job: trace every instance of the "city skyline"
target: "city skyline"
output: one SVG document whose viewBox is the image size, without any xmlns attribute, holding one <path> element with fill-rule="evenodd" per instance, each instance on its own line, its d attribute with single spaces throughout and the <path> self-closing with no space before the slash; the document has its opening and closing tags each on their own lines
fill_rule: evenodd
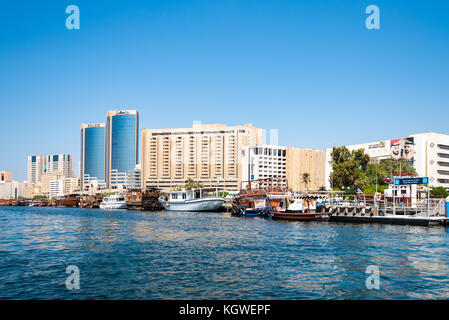
<svg viewBox="0 0 449 320">
<path fill-rule="evenodd" d="M 105 111 L 117 109 L 137 109 L 140 114 L 140 129 L 185 128 L 197 120 L 203 123 L 223 123 L 231 126 L 249 122 L 259 128 L 279 130 L 279 144 L 324 150 L 334 145 L 347 145 L 407 136 L 413 133 L 430 131 L 448 134 L 444 116 L 449 102 L 449 46 L 446 40 L 449 24 L 443 13 L 449 11 L 449 4 L 443 1 L 427 2 L 376 1 L 381 17 L 381 30 L 366 30 L 365 25 L 365 7 L 372 3 L 352 2 L 340 7 L 336 1 L 323 1 L 318 4 L 301 4 L 294 1 L 261 1 L 242 4 L 178 1 L 143 3 L 77 1 L 81 15 L 81 29 L 68 31 L 65 27 L 65 4 L 30 3 L 27 10 L 15 3 L 5 3 L 0 16 L 0 107 L 3 112 L 0 133 L 6 139 L 0 159 L 0 169 L 12 172 L 14 180 L 25 181 L 27 173 L 27 156 L 35 154 L 72 154 L 74 159 L 74 174 L 78 175 L 79 149 L 79 124 L 87 122 L 104 122 Z"/>
</svg>

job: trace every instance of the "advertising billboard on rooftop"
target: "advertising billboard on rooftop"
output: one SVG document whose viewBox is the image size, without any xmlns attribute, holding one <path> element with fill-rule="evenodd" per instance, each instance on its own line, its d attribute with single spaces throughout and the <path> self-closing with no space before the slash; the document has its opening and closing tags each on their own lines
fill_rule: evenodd
<svg viewBox="0 0 449 320">
<path fill-rule="evenodd" d="M 406 138 L 396 139 L 390 140 L 390 154 L 392 159 L 394 160 L 398 160 L 402 159 L 408 161 L 413 161 L 414 157 L 414 138 L 412 137 L 408 137 Z"/>
</svg>

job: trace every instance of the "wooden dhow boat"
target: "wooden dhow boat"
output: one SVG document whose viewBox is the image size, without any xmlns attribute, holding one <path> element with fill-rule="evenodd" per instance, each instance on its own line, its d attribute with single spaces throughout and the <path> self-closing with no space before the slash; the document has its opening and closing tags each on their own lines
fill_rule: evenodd
<svg viewBox="0 0 449 320">
<path fill-rule="evenodd" d="M 326 206 L 326 199 L 325 197 L 306 195 L 296 196 L 288 200 L 287 208 L 285 209 L 279 207 L 275 209 L 277 210 L 272 210 L 271 214 L 273 219 L 297 220 L 298 221 L 328 221 L 332 214 L 330 207 Z"/>
<path fill-rule="evenodd" d="M 271 211 L 275 208 L 282 207 L 288 195 L 288 185 L 286 179 L 280 178 L 267 178 L 263 179 L 252 180 L 248 182 L 242 182 L 247 184 L 247 188 L 242 188 L 237 196 L 235 196 L 232 201 L 232 215 L 249 217 L 254 216 L 269 217 Z"/>
<path fill-rule="evenodd" d="M 127 208 L 131 210 L 163 210 L 164 208 L 158 199 L 161 195 L 159 190 L 155 188 L 150 188 L 142 192 L 140 189 L 128 189 L 125 195 Z"/>
</svg>

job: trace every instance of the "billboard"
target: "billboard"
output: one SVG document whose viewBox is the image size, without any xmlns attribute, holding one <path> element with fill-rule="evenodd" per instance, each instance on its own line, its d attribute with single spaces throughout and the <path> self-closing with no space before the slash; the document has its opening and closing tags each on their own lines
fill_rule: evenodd
<svg viewBox="0 0 449 320">
<path fill-rule="evenodd" d="M 390 154 L 392 159 L 394 160 L 398 160 L 403 159 L 407 161 L 413 161 L 414 157 L 414 139 L 413 137 L 410 137 L 406 138 L 396 139 L 390 140 Z"/>
</svg>

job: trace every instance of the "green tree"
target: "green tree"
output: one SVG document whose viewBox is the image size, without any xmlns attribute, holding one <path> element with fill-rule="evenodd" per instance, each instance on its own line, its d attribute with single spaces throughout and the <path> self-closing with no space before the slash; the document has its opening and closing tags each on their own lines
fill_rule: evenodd
<svg viewBox="0 0 449 320">
<path fill-rule="evenodd" d="M 302 177 L 302 181 L 304 184 L 306 188 L 307 188 L 307 187 L 311 180 L 310 178 L 310 174 L 306 172 L 307 173 L 303 173 Z"/>
<path fill-rule="evenodd" d="M 47 196 L 43 195 L 35 195 L 33 198 L 33 200 L 47 199 Z"/>
<path fill-rule="evenodd" d="M 369 156 L 364 153 L 363 149 L 354 150 L 350 152 L 346 147 L 334 147 L 331 155 L 333 163 L 333 170 L 330 176 L 330 181 L 332 186 L 340 189 L 343 188 L 354 188 L 359 177 L 361 173 L 365 171 L 367 166 L 369 162 Z"/>
<path fill-rule="evenodd" d="M 203 188 L 203 186 L 200 182 L 196 181 L 195 181 L 192 179 L 190 177 L 184 185 L 184 189 L 186 190 L 199 189 Z"/>
<path fill-rule="evenodd" d="M 377 189 L 380 193 L 389 186 L 385 181 L 385 177 L 391 175 L 417 175 L 416 170 L 407 162 L 403 160 L 396 161 L 388 159 L 376 163 L 370 162 L 369 156 L 361 149 L 355 150 L 351 152 L 345 147 L 339 147 L 333 149 L 331 156 L 333 161 L 333 170 L 330 175 L 330 182 L 334 189 L 355 189 L 360 188 L 366 193 L 373 193 L 376 189 L 376 179 L 377 181 Z"/>
<path fill-rule="evenodd" d="M 431 190 L 432 196 L 441 198 L 445 198 L 449 196 L 449 194 L 445 188 L 443 187 L 431 187 Z"/>
</svg>

